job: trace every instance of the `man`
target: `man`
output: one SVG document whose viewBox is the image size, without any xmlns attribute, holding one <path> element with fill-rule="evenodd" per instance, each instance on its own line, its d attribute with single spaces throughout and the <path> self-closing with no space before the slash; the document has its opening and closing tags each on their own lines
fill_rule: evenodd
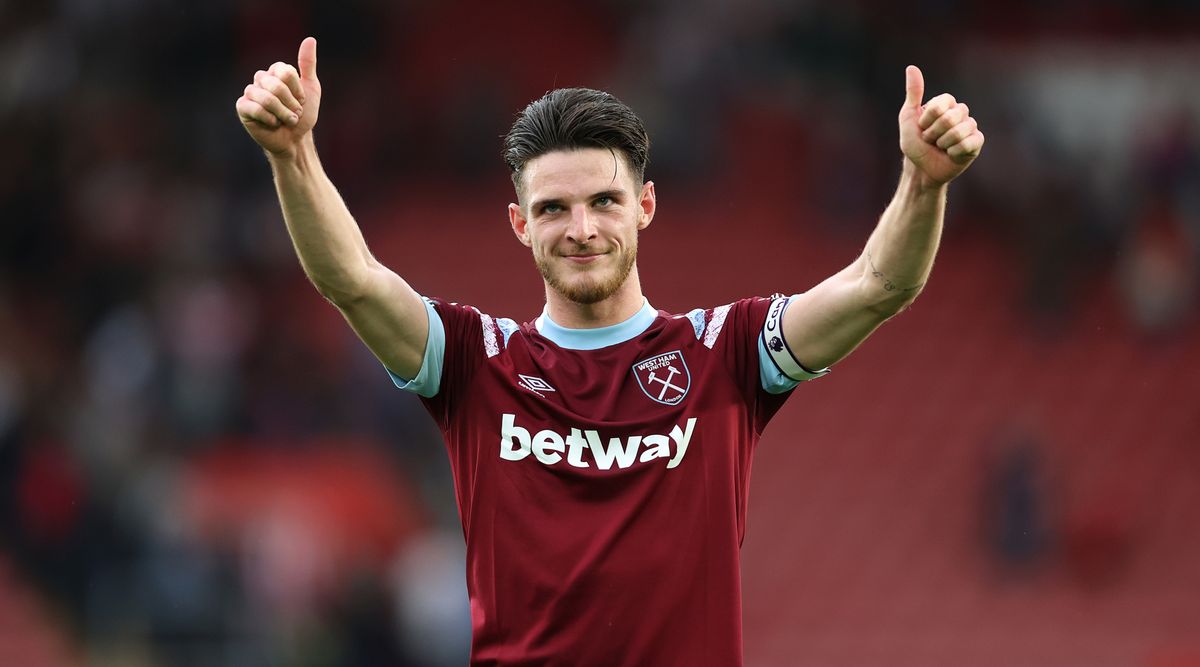
<svg viewBox="0 0 1200 667">
<path fill-rule="evenodd" d="M 351 215 L 318 163 L 311 133 L 321 103 L 314 38 L 301 44 L 297 69 L 280 62 L 257 74 L 235 106 L 248 132 L 267 151 L 289 233 L 308 277 L 341 312 L 400 387 L 418 393 L 445 434 L 466 541 L 473 628 L 472 665 L 654 666 L 741 665 L 740 559 L 751 457 L 761 430 L 800 381 L 819 376 L 914 299 L 929 275 L 941 231 L 947 184 L 974 161 L 984 140 L 966 106 L 943 94 L 922 105 L 923 78 L 916 66 L 907 68 L 907 96 L 898 118 L 903 165 L 899 188 L 858 260 L 812 289 L 791 297 L 755 298 L 675 316 L 654 310 L 642 294 L 636 263 L 638 232 L 650 224 L 656 212 L 655 185 L 642 179 L 649 145 L 641 120 L 607 93 L 583 89 L 555 90 L 525 108 L 504 142 L 518 200 L 507 207 L 513 232 L 529 248 L 545 282 L 546 308 L 534 322 L 521 324 L 440 299 L 424 298 L 372 257 Z"/>
</svg>

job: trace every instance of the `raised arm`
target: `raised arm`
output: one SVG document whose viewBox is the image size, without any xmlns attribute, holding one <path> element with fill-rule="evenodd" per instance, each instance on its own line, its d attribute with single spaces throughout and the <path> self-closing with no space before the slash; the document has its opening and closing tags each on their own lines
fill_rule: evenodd
<svg viewBox="0 0 1200 667">
<path fill-rule="evenodd" d="M 910 65 L 906 71 L 906 98 L 898 117 L 903 167 L 897 191 L 868 240 L 862 254 L 849 266 L 793 300 L 784 314 L 783 333 L 795 358 L 810 369 L 822 369 L 844 358 L 886 320 L 903 310 L 917 297 L 929 277 L 942 232 L 947 187 L 950 181 L 967 169 L 980 152 L 985 140 L 967 106 L 948 94 L 938 95 L 922 106 L 924 80 L 919 68 Z"/>
<path fill-rule="evenodd" d="M 301 43 L 296 67 L 278 61 L 266 71 L 259 70 L 236 104 L 238 115 L 248 133 L 266 152 L 273 174 L 285 222 L 303 269 L 318 290 L 339 309 L 358 335 L 387 368 L 405 378 L 414 378 L 422 366 L 429 321 L 421 298 L 404 280 L 373 258 L 358 226 L 319 161 L 312 135 L 321 104 L 321 86 L 317 77 L 316 40 L 310 36 Z"/>
</svg>

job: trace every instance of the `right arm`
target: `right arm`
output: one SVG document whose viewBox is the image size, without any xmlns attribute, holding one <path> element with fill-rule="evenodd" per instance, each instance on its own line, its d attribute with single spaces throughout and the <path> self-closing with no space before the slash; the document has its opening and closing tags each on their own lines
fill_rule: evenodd
<svg viewBox="0 0 1200 667">
<path fill-rule="evenodd" d="M 337 307 L 361 339 L 390 371 L 410 380 L 421 370 L 429 327 L 425 306 L 418 294 L 403 279 L 373 258 L 355 220 L 319 162 L 311 131 L 316 122 L 320 104 L 320 85 L 316 75 L 316 41 L 310 37 L 301 44 L 298 61 L 299 69 L 277 62 L 267 71 L 260 71 L 236 103 L 238 114 L 249 134 L 265 149 L 270 163 L 285 222 L 303 269 L 320 293 Z"/>
</svg>

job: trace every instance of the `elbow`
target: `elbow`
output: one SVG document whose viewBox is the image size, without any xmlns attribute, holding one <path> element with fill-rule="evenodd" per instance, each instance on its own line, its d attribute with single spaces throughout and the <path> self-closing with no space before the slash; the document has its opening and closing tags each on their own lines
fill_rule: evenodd
<svg viewBox="0 0 1200 667">
<path fill-rule="evenodd" d="M 354 303 L 362 298 L 360 294 L 354 290 L 349 290 L 341 286 L 338 286 L 329 282 L 318 281 L 310 276 L 310 280 L 322 297 L 334 305 L 340 308 Z"/>
<path fill-rule="evenodd" d="M 312 272 L 308 272 L 308 276 L 315 289 L 328 301 L 340 308 L 352 306 L 368 297 L 370 292 L 370 270 L 365 270 L 360 272 L 342 271 L 319 274 Z"/>
</svg>

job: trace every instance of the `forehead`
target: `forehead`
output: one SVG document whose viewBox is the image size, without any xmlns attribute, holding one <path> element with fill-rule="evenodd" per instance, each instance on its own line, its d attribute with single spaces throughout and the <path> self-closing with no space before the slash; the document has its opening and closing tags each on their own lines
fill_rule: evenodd
<svg viewBox="0 0 1200 667">
<path fill-rule="evenodd" d="M 525 197 L 529 200 L 587 197 L 596 193 L 623 187 L 629 189 L 632 185 L 632 175 L 627 161 L 620 151 L 612 151 L 602 148 L 582 148 L 569 150 L 558 150 L 543 154 L 529 161 L 523 169 L 522 176 Z"/>
</svg>

